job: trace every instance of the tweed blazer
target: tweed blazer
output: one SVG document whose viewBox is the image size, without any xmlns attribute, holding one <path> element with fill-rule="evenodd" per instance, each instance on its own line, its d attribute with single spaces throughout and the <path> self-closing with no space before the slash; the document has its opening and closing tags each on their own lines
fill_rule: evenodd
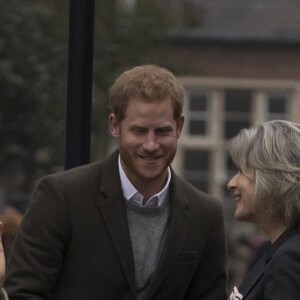
<svg viewBox="0 0 300 300">
<path fill-rule="evenodd" d="M 118 170 L 118 151 L 114 151 L 107 159 L 44 177 L 36 187 L 20 226 L 8 263 L 6 279 L 4 285 L 10 299 L 46 300 L 50 299 L 61 300 L 101 300 L 136 300 L 134 262 L 126 211 Z M 171 208 L 165 245 L 159 260 L 158 265 L 144 294 L 142 300 L 192 299 L 211 300 L 224 300 L 226 296 L 226 254 L 223 215 L 220 203 L 213 198 L 199 191 L 178 177 L 172 170 L 172 176 L 169 193 Z"/>
<path fill-rule="evenodd" d="M 267 250 L 258 261 L 247 275 L 238 290 L 236 297 L 228 298 L 232 300 L 240 299 L 247 300 L 296 300 L 300 299 L 300 231 L 296 229 L 291 229 L 283 233 Z"/>
</svg>

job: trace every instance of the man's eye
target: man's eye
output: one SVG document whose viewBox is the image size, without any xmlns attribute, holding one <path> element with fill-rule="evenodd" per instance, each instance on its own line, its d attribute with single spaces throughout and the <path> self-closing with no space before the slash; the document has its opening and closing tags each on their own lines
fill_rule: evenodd
<svg viewBox="0 0 300 300">
<path fill-rule="evenodd" d="M 142 128 L 133 128 L 132 131 L 133 132 L 137 134 L 140 134 L 145 132 L 146 130 Z"/>
<path fill-rule="evenodd" d="M 157 133 L 162 135 L 169 134 L 172 130 L 169 128 L 161 128 L 157 130 Z"/>
</svg>

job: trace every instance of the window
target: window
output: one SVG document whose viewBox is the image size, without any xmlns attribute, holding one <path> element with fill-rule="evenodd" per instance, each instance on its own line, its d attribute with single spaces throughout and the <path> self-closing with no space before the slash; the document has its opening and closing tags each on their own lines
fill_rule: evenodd
<svg viewBox="0 0 300 300">
<path fill-rule="evenodd" d="M 240 129 L 249 127 L 251 118 L 251 110 L 252 92 L 249 90 L 231 89 L 229 90 L 225 90 L 225 138 L 230 139 L 238 133 Z"/>
<path fill-rule="evenodd" d="M 204 192 L 208 192 L 209 175 L 210 159 L 210 152 L 206 150 L 202 150 L 186 149 L 184 152 L 184 178 L 193 185 Z"/>
<path fill-rule="evenodd" d="M 278 119 L 287 120 L 289 119 L 290 109 L 290 102 L 289 98 L 290 98 L 288 94 L 272 93 L 268 94 L 267 95 L 267 99 L 266 103 L 267 107 L 267 111 L 266 120 L 273 120 Z"/>
<path fill-rule="evenodd" d="M 188 133 L 191 135 L 200 135 L 204 136 L 209 134 L 209 129 L 208 122 L 210 118 L 210 96 L 208 92 L 202 91 L 193 91 L 189 93 L 188 102 L 188 116 L 189 114 L 188 123 Z"/>
</svg>

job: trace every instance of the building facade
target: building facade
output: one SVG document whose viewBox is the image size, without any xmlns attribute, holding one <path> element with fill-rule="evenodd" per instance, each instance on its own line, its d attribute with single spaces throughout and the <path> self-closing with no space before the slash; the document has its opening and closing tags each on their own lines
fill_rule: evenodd
<svg viewBox="0 0 300 300">
<path fill-rule="evenodd" d="M 185 119 L 185 124 L 178 149 L 178 153 L 173 165 L 177 172 L 198 188 L 223 200 L 228 221 L 232 219 L 232 205 L 226 187 L 227 182 L 235 171 L 227 151 L 227 144 L 230 139 L 237 134 L 239 130 L 261 122 L 277 119 L 289 120 L 300 123 L 300 82 L 295 80 L 238 79 L 191 77 L 179 77 L 186 90 Z"/>
</svg>

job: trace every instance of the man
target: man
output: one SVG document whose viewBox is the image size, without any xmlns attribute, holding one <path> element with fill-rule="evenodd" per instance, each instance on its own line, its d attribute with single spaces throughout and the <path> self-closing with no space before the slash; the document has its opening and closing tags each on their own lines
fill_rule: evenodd
<svg viewBox="0 0 300 300">
<path fill-rule="evenodd" d="M 219 202 L 196 189 L 176 175 L 170 165 L 176 153 L 177 145 L 184 123 L 183 108 L 184 91 L 181 85 L 170 71 L 150 64 L 133 68 L 121 74 L 110 90 L 109 102 L 110 106 L 109 124 L 112 135 L 118 139 L 119 148 L 104 160 L 43 178 L 36 188 L 19 229 L 8 264 L 6 281 L 4 285 L 11 299 L 40 299 L 70 300 L 83 299 L 120 300 L 131 299 L 154 300 L 183 299 L 222 300 L 226 298 L 226 256 L 224 226 L 222 210 Z"/>
</svg>

